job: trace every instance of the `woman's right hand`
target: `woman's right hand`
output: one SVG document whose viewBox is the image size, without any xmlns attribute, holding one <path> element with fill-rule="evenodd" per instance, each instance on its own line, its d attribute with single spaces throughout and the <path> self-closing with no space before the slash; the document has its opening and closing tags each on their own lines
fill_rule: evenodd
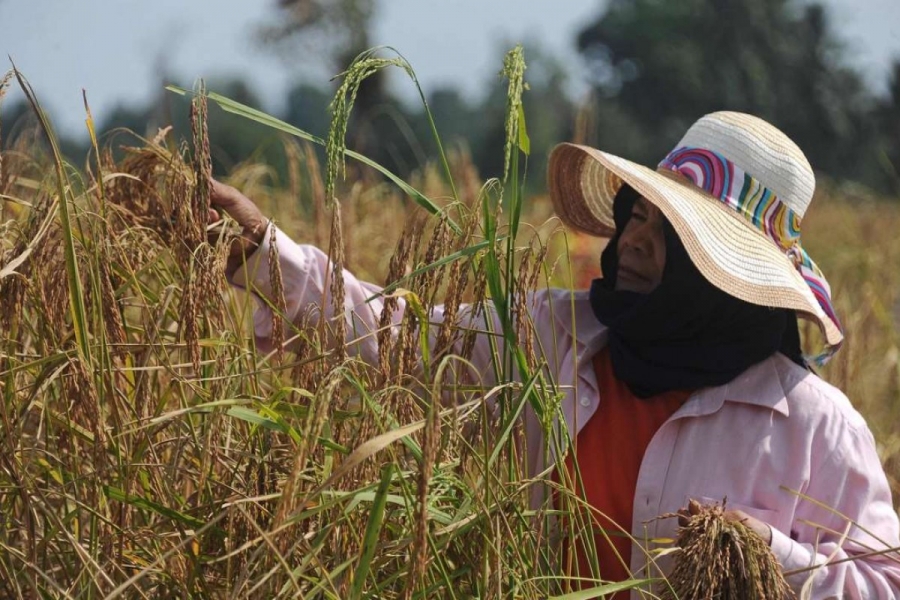
<svg viewBox="0 0 900 600">
<path fill-rule="evenodd" d="M 210 212 L 208 216 L 208 223 L 215 223 L 221 220 L 220 212 L 223 211 L 236 221 L 241 228 L 241 234 L 234 238 L 230 247 L 226 272 L 230 277 L 240 267 L 244 260 L 254 252 L 262 242 L 268 226 L 268 220 L 254 203 L 237 189 L 210 178 Z"/>
</svg>

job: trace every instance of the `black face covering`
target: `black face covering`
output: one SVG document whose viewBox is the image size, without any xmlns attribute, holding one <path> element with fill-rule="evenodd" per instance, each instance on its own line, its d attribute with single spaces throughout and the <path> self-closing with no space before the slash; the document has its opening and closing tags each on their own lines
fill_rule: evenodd
<svg viewBox="0 0 900 600">
<path fill-rule="evenodd" d="M 618 262 L 617 245 L 639 194 L 625 184 L 614 201 L 615 235 L 601 255 L 603 278 L 594 280 L 589 294 L 594 314 L 610 331 L 609 348 L 614 372 L 638 397 L 648 398 L 670 390 L 690 390 L 725 384 L 748 368 L 779 350 L 804 367 L 796 318 L 794 311 L 758 306 L 735 298 L 711 285 L 695 267 L 671 225 L 665 221 L 666 261 L 661 283 L 649 294 L 615 290 Z"/>
</svg>

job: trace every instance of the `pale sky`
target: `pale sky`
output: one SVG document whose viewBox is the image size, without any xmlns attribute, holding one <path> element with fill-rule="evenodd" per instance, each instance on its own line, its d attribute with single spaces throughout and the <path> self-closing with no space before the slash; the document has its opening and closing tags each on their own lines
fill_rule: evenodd
<svg viewBox="0 0 900 600">
<path fill-rule="evenodd" d="M 324 56 L 299 51 L 288 62 L 262 50 L 253 38 L 253 30 L 273 17 L 272 0 L 0 0 L 0 51 L 15 61 L 55 120 L 56 127 L 67 134 L 83 135 L 82 88 L 86 89 L 96 119 L 120 103 L 145 103 L 161 90 L 163 74 L 188 87 L 195 79 L 237 74 L 249 81 L 270 111 L 278 111 L 285 91 L 300 75 L 314 83 L 326 84 L 331 74 L 324 66 Z M 477 98 L 486 81 L 500 69 L 503 54 L 513 43 L 524 42 L 526 50 L 537 47 L 560 57 L 570 69 L 573 94 L 584 88 L 580 61 L 574 47 L 575 33 L 598 15 L 604 0 L 381 0 L 372 43 L 395 46 L 413 65 L 426 92 L 444 83 L 460 86 L 469 97 Z M 874 89 L 883 89 L 891 59 L 900 57 L 900 0 L 824 0 L 832 11 L 834 27 L 850 48 L 849 57 L 862 69 Z M 414 93 L 410 85 L 394 77 L 399 94 L 409 97 Z"/>
</svg>

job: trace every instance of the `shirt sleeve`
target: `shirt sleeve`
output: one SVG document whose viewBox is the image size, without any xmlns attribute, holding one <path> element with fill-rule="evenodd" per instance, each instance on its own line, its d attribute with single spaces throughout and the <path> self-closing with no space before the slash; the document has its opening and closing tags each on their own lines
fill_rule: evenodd
<svg viewBox="0 0 900 600">
<path fill-rule="evenodd" d="M 810 479 L 810 484 L 798 506 L 790 536 L 772 527 L 772 549 L 784 569 L 788 581 L 799 597 L 818 599 L 832 598 L 877 599 L 900 597 L 900 537 L 897 512 L 893 508 L 890 489 L 876 450 L 872 434 L 865 425 L 841 422 L 836 428 L 836 444 Z M 805 587 L 809 596 L 799 595 Z"/>
<path fill-rule="evenodd" d="M 272 224 L 274 234 L 285 299 L 284 340 L 294 340 L 287 349 L 296 349 L 298 329 L 323 326 L 325 330 L 336 330 L 333 326 L 339 318 L 344 320 L 345 339 L 325 338 L 326 347 L 343 343 L 349 354 L 374 365 L 379 363 L 378 333 L 384 323 L 388 334 L 396 338 L 408 304 L 401 298 L 384 322 L 385 298 L 380 286 L 360 280 L 347 270 L 343 270 L 344 292 L 343 310 L 336 313 L 329 288 L 333 264 L 325 253 L 313 246 L 297 244 Z M 231 283 L 252 293 L 257 301 L 253 317 L 254 334 L 258 348 L 264 351 L 273 350 L 273 291 L 269 273 L 272 233 L 269 228 L 260 246 L 232 276 Z M 493 310 L 487 305 L 482 312 L 464 304 L 455 317 L 453 342 L 458 345 L 466 331 L 475 331 L 476 337 L 469 365 L 464 370 L 482 386 L 494 386 L 491 337 L 499 330 L 499 323 Z M 447 317 L 443 306 L 436 306 L 429 316 L 429 339 L 433 348 L 439 327 Z"/>
</svg>

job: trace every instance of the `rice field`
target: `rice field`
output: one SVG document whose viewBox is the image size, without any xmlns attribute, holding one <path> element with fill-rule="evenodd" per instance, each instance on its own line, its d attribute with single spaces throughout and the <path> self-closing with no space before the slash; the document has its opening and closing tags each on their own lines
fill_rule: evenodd
<svg viewBox="0 0 900 600">
<path fill-rule="evenodd" d="M 504 176 L 484 182 L 464 153 L 439 151 L 434 163 L 404 182 L 346 151 L 342 140 L 356 87 L 368 72 L 405 63 L 363 56 L 338 90 L 331 136 L 323 141 L 201 89 L 192 102 L 190 141 L 181 145 L 170 131 L 148 140 L 135 137 L 121 160 L 97 139 L 87 166 L 70 166 L 57 153 L 49 127 L 0 154 L 0 447 L 0 596 L 14 598 L 302 597 L 307 598 L 558 597 L 574 589 L 558 568 L 562 550 L 550 539 L 550 507 L 533 509 L 516 442 L 519 415 L 526 403 L 554 415 L 555 385 L 543 377 L 521 300 L 524 291 L 545 285 L 583 286 L 598 274 L 601 242 L 565 232 L 551 214 L 547 197 L 524 197 L 521 184 L 528 145 L 522 103 L 524 63 L 519 49 L 508 54 L 504 71 L 510 83 Z M 283 323 L 284 299 L 275 284 L 272 331 L 285 331 L 272 350 L 258 346 L 252 335 L 252 299 L 225 281 L 227 228 L 208 231 L 210 156 L 207 101 L 282 131 L 289 175 L 280 179 L 267 165 L 247 162 L 218 177 L 241 189 L 297 241 L 318 245 L 335 261 L 329 295 L 342 307 L 342 266 L 367 281 L 393 285 L 411 308 L 396 332 L 380 331 L 377 359 L 363 362 L 345 340 L 344 321 Z M 846 345 L 822 375 L 845 391 L 872 426 L 896 499 L 900 493 L 900 330 L 900 202 L 871 198 L 851 188 L 823 184 L 805 225 L 804 243 L 828 276 L 848 333 Z M 490 298 L 502 317 L 494 365 L 501 386 L 489 389 L 451 387 L 449 373 L 469 355 L 473 332 L 458 324 L 462 306 L 482 306 Z M 430 344 L 422 335 L 429 308 L 442 303 L 450 316 Z M 567 513 L 578 502 L 562 490 L 557 511 Z M 321 165 L 313 146 L 326 144 L 328 161 Z M 488 413 L 483 398 L 492 397 L 499 410 Z"/>
</svg>

